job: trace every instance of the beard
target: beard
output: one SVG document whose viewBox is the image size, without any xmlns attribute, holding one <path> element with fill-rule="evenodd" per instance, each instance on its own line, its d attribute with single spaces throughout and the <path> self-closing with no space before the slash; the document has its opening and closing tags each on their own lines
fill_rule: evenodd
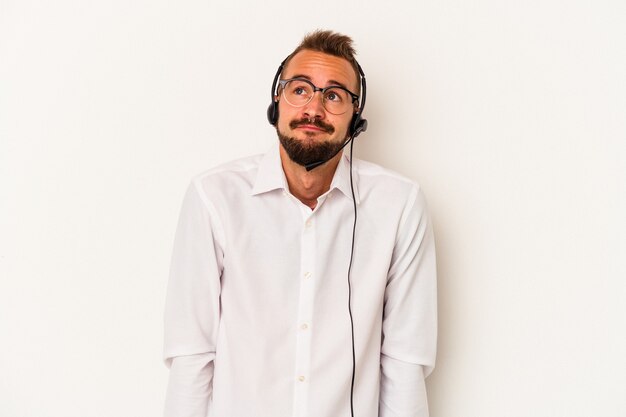
<svg viewBox="0 0 626 417">
<path fill-rule="evenodd" d="M 340 142 L 322 141 L 323 142 L 303 141 L 287 135 L 281 132 L 277 125 L 277 132 L 279 140 L 284 149 L 291 160 L 299 165 L 304 166 L 320 161 L 326 162 L 339 152 L 344 143 Z M 292 120 L 289 125 L 292 130 L 303 124 L 310 124 L 320 128 L 331 135 L 335 130 L 333 126 L 317 119 L 310 120 L 308 119 Z"/>
</svg>

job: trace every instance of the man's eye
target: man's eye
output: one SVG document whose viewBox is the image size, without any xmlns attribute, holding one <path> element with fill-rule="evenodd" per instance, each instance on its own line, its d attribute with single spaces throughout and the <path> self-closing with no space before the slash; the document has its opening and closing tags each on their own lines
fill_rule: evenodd
<svg viewBox="0 0 626 417">
<path fill-rule="evenodd" d="M 306 94 L 306 90 L 302 87 L 296 87 L 294 90 L 294 94 L 298 95 L 302 95 Z"/>
<path fill-rule="evenodd" d="M 326 98 L 327 101 L 335 102 L 339 102 L 341 101 L 341 97 L 338 93 L 334 91 L 331 91 L 327 93 Z"/>
</svg>

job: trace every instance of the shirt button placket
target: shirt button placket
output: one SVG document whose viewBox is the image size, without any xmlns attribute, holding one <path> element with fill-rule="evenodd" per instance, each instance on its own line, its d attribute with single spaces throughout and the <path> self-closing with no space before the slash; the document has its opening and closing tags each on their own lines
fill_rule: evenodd
<svg viewBox="0 0 626 417">
<path fill-rule="evenodd" d="M 314 214 L 307 208 L 308 212 L 303 211 L 303 225 L 301 237 L 301 267 L 300 293 L 299 291 L 297 326 L 294 330 L 296 337 L 294 403 L 293 416 L 308 417 L 308 393 L 312 375 L 310 375 L 311 351 L 311 332 L 313 305 L 314 283 L 313 277 L 315 272 L 315 250 L 316 242 L 315 223 L 313 218 Z"/>
</svg>

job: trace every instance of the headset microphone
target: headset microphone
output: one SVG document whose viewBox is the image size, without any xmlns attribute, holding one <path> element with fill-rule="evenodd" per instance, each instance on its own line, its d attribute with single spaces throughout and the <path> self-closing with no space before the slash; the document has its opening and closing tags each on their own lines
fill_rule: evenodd
<svg viewBox="0 0 626 417">
<path fill-rule="evenodd" d="M 353 140 L 354 136 L 351 136 L 340 148 L 329 157 L 323 160 L 316 161 L 311 163 L 307 164 L 304 166 L 307 171 L 311 171 L 319 166 L 324 164 L 333 158 L 349 143 Z"/>
<path fill-rule="evenodd" d="M 342 151 L 345 146 L 352 142 L 355 137 L 362 132 L 366 131 L 367 127 L 367 120 L 361 118 L 361 125 L 356 131 L 352 133 L 349 139 L 345 141 L 343 145 L 335 152 L 329 157 L 324 160 L 317 161 L 307 164 L 304 166 L 307 171 L 310 171 L 327 162 L 332 159 L 341 151 Z"/>
</svg>

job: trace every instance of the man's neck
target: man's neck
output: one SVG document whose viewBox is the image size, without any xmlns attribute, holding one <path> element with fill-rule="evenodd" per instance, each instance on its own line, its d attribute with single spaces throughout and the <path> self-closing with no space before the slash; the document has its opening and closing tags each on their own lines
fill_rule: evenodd
<svg viewBox="0 0 626 417">
<path fill-rule="evenodd" d="M 304 204 L 313 210 L 316 206 L 318 197 L 327 192 L 330 188 L 331 183 L 342 154 L 341 152 L 330 160 L 308 172 L 305 167 L 295 163 L 291 160 L 281 145 L 280 148 L 280 154 L 283 170 L 285 174 L 290 192 Z"/>
</svg>

